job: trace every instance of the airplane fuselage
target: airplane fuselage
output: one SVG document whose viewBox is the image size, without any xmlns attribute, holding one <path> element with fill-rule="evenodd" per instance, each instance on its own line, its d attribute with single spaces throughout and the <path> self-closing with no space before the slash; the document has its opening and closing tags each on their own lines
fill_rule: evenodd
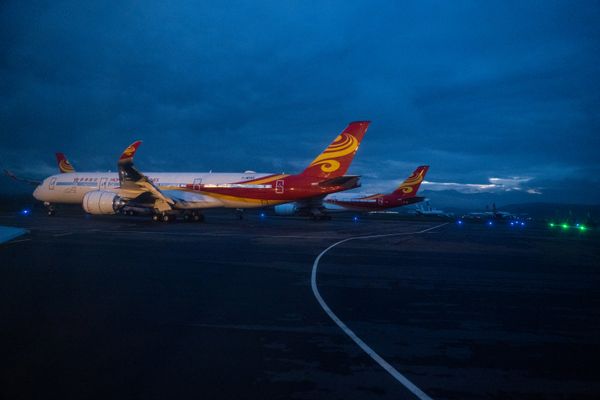
<svg viewBox="0 0 600 400">
<path fill-rule="evenodd" d="M 351 185 L 333 185 L 323 186 L 319 185 L 321 179 L 298 175 L 291 175 L 249 172 L 243 173 L 222 173 L 200 172 L 170 173 L 150 173 L 145 174 L 153 184 L 163 192 L 179 199 L 190 208 L 213 208 L 217 207 L 236 208 L 253 208 L 269 206 L 305 198 L 323 195 L 355 187 L 357 183 Z M 35 190 L 33 194 L 36 199 L 49 203 L 70 204 L 81 204 L 86 193 L 97 190 L 121 193 L 118 173 L 114 172 L 97 172 L 95 173 L 74 173 L 53 175 L 45 179 Z"/>
<path fill-rule="evenodd" d="M 404 206 L 417 203 L 423 201 L 423 197 L 414 196 L 410 197 L 404 197 L 393 194 L 389 194 L 387 195 L 360 196 L 350 197 L 345 196 L 333 197 L 327 197 L 323 202 L 326 209 L 337 210 L 346 210 L 367 212 L 374 211 L 380 211 Z"/>
</svg>

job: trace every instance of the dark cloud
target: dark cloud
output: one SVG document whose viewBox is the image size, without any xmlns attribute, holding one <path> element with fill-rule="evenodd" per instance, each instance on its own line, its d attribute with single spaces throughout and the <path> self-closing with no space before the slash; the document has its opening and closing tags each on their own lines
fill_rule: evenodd
<svg viewBox="0 0 600 400">
<path fill-rule="evenodd" d="M 541 189 L 543 200 L 600 202 L 600 193 L 590 185 L 573 198 L 559 189 L 572 172 L 582 182 L 597 182 L 600 117 L 600 79 L 597 73 L 600 57 L 600 7 L 597 2 L 403 2 L 399 3 L 293 2 L 85 2 L 59 2 L 3 2 L 0 6 L 0 154 L 3 166 L 43 176 L 53 168 L 53 151 L 65 151 L 80 170 L 112 169 L 119 151 L 136 138 L 145 140 L 138 163 L 143 170 L 252 170 L 293 172 L 299 170 L 351 120 L 370 119 L 374 121 L 351 172 L 363 174 L 366 188 L 403 178 L 418 164 L 431 164 L 430 181 L 486 185 L 490 179 L 528 178 L 527 185 Z"/>
</svg>

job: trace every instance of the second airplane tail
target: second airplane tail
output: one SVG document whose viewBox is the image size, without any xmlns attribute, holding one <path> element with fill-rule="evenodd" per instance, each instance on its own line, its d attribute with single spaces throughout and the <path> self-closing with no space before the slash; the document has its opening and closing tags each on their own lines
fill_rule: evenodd
<svg viewBox="0 0 600 400">
<path fill-rule="evenodd" d="M 415 197 L 420 186 L 423 181 L 426 174 L 428 172 L 429 166 L 418 166 L 413 173 L 392 193 L 400 194 L 404 197 Z"/>
<path fill-rule="evenodd" d="M 58 153 L 55 153 L 59 169 L 61 173 L 71 173 L 76 172 L 74 168 L 70 163 L 64 154 L 60 152 L 56 152 Z"/>
<path fill-rule="evenodd" d="M 302 175 L 322 178 L 324 179 L 337 177 L 345 175 L 368 128 L 370 121 L 360 121 L 350 123 L 339 136 L 316 158 L 312 162 L 303 172 Z"/>
</svg>

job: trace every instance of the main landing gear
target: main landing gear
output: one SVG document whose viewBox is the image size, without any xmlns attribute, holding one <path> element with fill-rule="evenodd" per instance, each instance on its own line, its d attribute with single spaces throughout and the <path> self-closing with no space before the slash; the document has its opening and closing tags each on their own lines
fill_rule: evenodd
<svg viewBox="0 0 600 400">
<path fill-rule="evenodd" d="M 193 213 L 185 213 L 183 216 L 184 221 L 189 222 L 203 222 L 204 220 L 204 215 L 200 213 L 196 212 L 191 212 Z"/>
<path fill-rule="evenodd" d="M 159 213 L 152 216 L 152 220 L 156 222 L 166 222 L 164 223 L 172 222 L 176 220 L 176 215 L 167 213 Z M 183 220 L 187 222 L 204 222 L 204 215 L 198 212 L 191 212 L 189 213 L 183 213 Z"/>
<path fill-rule="evenodd" d="M 235 210 L 236 214 L 236 215 L 240 220 L 244 219 L 244 209 L 239 208 Z"/>
</svg>

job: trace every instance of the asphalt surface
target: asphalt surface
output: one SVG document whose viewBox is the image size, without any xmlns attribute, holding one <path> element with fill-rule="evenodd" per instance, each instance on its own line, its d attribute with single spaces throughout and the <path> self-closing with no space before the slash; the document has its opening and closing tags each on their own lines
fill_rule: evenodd
<svg viewBox="0 0 600 400">
<path fill-rule="evenodd" d="M 78 212 L 48 217 L 37 211 L 28 216 L 11 213 L 0 214 L 0 225 L 23 227 L 32 232 L 0 247 L 0 399 L 78 398 L 339 399 L 381 399 L 416 398 L 360 349 L 325 313 L 311 292 L 310 273 L 316 257 L 328 246 L 345 238 L 363 235 L 416 232 L 441 224 L 437 221 L 405 221 L 362 218 L 358 223 L 347 217 L 317 223 L 303 219 L 250 216 L 240 222 L 231 214 L 208 216 L 206 223 L 153 223 L 142 217 L 87 217 Z M 410 234 L 345 242 L 326 253 L 318 264 L 317 289 L 334 313 L 378 354 L 433 399 L 600 399 L 597 361 L 600 357 L 600 235 L 596 232 L 554 232 L 543 226 L 522 227 L 471 225 L 460 226 L 451 223 L 422 234 Z"/>
</svg>

